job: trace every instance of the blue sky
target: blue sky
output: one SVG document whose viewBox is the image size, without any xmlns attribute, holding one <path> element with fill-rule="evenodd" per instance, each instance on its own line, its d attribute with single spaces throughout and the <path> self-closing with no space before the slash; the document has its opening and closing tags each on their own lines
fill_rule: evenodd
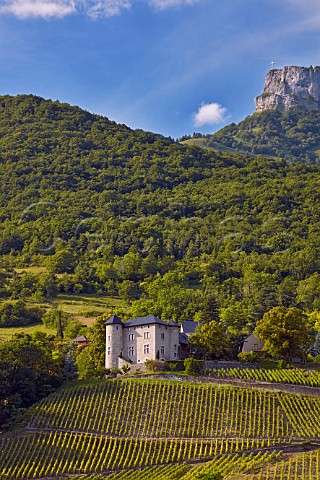
<svg viewBox="0 0 320 480">
<path fill-rule="evenodd" d="M 134 128 L 140 128 L 176 137 L 196 131 L 211 133 L 231 122 L 237 122 L 254 111 L 253 97 L 262 93 L 265 75 L 275 58 L 277 68 L 287 65 L 320 65 L 320 0 L 163 0 L 0 0 L 0 94 L 30 93 L 76 105 Z"/>
</svg>

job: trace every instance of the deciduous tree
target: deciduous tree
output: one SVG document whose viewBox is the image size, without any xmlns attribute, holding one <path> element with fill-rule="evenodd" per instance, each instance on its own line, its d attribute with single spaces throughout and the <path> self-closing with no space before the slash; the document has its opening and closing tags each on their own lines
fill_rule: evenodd
<svg viewBox="0 0 320 480">
<path fill-rule="evenodd" d="M 264 345 L 263 350 L 268 352 L 275 357 L 280 357 L 286 360 L 293 356 L 305 357 L 308 349 L 312 343 L 313 339 L 312 329 L 307 316 L 303 311 L 297 308 L 275 307 L 265 313 L 262 319 L 258 321 L 254 333 L 257 337 L 264 341 Z"/>
</svg>

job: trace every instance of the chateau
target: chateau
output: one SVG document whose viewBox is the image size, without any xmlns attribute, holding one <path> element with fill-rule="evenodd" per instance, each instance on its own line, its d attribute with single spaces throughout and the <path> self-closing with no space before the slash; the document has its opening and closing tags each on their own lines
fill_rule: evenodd
<svg viewBox="0 0 320 480">
<path fill-rule="evenodd" d="M 106 368 L 111 368 L 115 367 L 120 368 L 125 364 L 129 362 L 133 364 L 143 364 L 147 359 L 172 360 L 178 360 L 180 357 L 180 343 L 184 346 L 188 343 L 186 334 L 180 332 L 180 326 L 174 321 L 165 322 L 153 315 L 133 319 L 127 322 L 123 322 L 117 315 L 113 315 L 105 322 L 106 330 L 106 360 L 105 364 Z"/>
</svg>

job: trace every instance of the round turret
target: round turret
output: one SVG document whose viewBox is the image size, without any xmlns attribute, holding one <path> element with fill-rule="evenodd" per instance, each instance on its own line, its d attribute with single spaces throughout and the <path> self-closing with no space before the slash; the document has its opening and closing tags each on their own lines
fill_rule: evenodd
<svg viewBox="0 0 320 480">
<path fill-rule="evenodd" d="M 105 368 L 112 368 L 114 367 L 119 368 L 119 358 L 122 354 L 123 346 L 123 323 L 117 315 L 114 315 L 105 322 L 106 330 L 106 355 Z"/>
</svg>

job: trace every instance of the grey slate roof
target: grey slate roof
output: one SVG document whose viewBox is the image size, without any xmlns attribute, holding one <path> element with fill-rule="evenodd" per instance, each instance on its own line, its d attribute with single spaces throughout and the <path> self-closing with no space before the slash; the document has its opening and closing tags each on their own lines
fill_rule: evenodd
<svg viewBox="0 0 320 480">
<path fill-rule="evenodd" d="M 196 328 L 199 324 L 198 322 L 190 321 L 182 321 L 181 326 L 181 331 L 187 335 L 192 334 L 194 333 Z"/>
<path fill-rule="evenodd" d="M 124 327 L 141 326 L 145 325 L 158 324 L 166 326 L 171 326 L 178 327 L 179 325 L 175 322 L 171 320 L 169 322 L 165 322 L 154 315 L 153 315 L 148 316 L 135 318 L 129 321 L 124 324 Z"/>
<path fill-rule="evenodd" d="M 188 345 L 189 343 L 188 336 L 184 333 L 179 332 L 179 343 L 182 344 Z"/>
<path fill-rule="evenodd" d="M 116 315 L 115 314 L 111 316 L 105 323 L 105 325 L 109 325 L 113 324 L 124 325 L 120 318 Z"/>
</svg>

